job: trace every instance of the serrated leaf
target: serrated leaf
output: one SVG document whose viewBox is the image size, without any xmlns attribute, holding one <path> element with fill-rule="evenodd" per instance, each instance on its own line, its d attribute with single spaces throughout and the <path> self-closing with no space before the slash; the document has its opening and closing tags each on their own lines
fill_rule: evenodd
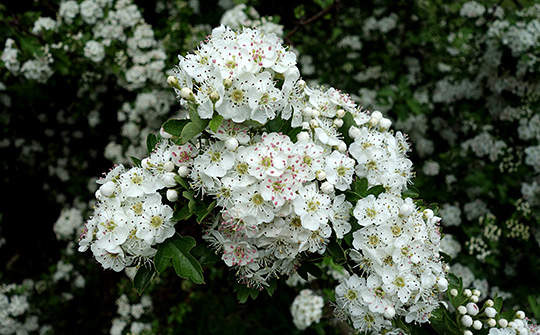
<svg viewBox="0 0 540 335">
<path fill-rule="evenodd" d="M 151 133 L 147 136 L 146 142 L 148 155 L 152 154 L 151 153 L 155 148 L 158 142 L 158 140 L 157 136 Z"/>
<path fill-rule="evenodd" d="M 216 201 L 214 200 L 213 202 L 208 205 L 204 204 L 200 206 L 199 206 L 195 209 L 195 213 L 197 216 L 197 222 L 200 223 L 212 212 L 216 205 Z"/>
<path fill-rule="evenodd" d="M 249 297 L 250 295 L 254 301 L 257 297 L 260 291 L 252 288 L 249 288 L 245 285 L 238 283 L 236 283 L 234 287 L 234 291 L 237 292 L 237 297 L 239 302 L 241 303 L 245 303 Z"/>
<path fill-rule="evenodd" d="M 419 191 L 416 187 L 412 186 L 410 186 L 403 192 L 402 196 L 405 197 L 413 198 L 414 199 L 419 197 Z"/>
<path fill-rule="evenodd" d="M 133 285 L 139 295 L 142 295 L 142 293 L 146 287 L 147 287 L 151 280 L 156 270 L 152 267 L 140 266 L 133 280 Z"/>
<path fill-rule="evenodd" d="M 378 197 L 380 194 L 385 192 L 385 190 L 384 186 L 380 185 L 376 185 L 368 189 L 366 193 L 367 195 L 372 194 L 376 197 Z"/>
<path fill-rule="evenodd" d="M 162 127 L 164 131 L 174 136 L 179 137 L 181 136 L 182 131 L 185 126 L 190 121 L 186 120 L 170 119 L 163 124 Z"/>
<path fill-rule="evenodd" d="M 202 243 L 195 247 L 191 250 L 191 254 L 196 258 L 197 258 L 200 264 L 205 265 L 213 264 L 217 262 L 222 259 L 216 254 L 216 252 L 212 249 L 207 245 L 208 244 Z"/>
<path fill-rule="evenodd" d="M 218 129 L 222 122 L 224 118 L 220 115 L 216 113 L 214 113 L 214 114 L 208 125 L 211 131 L 212 130 L 213 132 L 217 132 Z"/>
<path fill-rule="evenodd" d="M 181 135 L 182 143 L 184 144 L 186 143 L 200 134 L 206 127 L 209 121 L 207 120 L 200 120 L 200 118 L 198 122 L 193 122 L 193 121 L 185 125 L 183 129 L 182 130 Z"/>
<path fill-rule="evenodd" d="M 351 191 L 345 191 L 346 200 L 349 202 L 354 204 L 355 203 L 359 201 L 362 197 L 361 195 L 355 192 Z"/>
<path fill-rule="evenodd" d="M 200 284 L 204 283 L 204 278 L 202 272 L 202 268 L 198 261 L 190 253 L 190 251 L 196 244 L 195 240 L 189 236 L 182 237 L 177 233 L 170 238 L 158 245 L 158 250 L 154 258 L 156 270 L 161 273 L 167 268 L 168 264 L 172 261 L 175 271 L 179 277 L 189 279 L 195 283 Z"/>
</svg>

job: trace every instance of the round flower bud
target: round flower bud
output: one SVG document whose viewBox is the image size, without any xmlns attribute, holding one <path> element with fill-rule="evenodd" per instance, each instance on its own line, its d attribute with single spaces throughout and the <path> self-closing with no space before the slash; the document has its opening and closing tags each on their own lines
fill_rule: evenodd
<svg viewBox="0 0 540 335">
<path fill-rule="evenodd" d="M 348 133 L 351 138 L 354 139 L 355 139 L 360 136 L 361 132 L 358 127 L 352 126 L 351 126 Z"/>
<path fill-rule="evenodd" d="M 210 100 L 214 103 L 218 101 L 219 101 L 220 97 L 219 92 L 215 91 L 213 91 L 209 96 Z"/>
<path fill-rule="evenodd" d="M 395 307 L 390 306 L 386 308 L 383 314 L 385 318 L 390 319 L 394 318 L 396 312 L 394 308 Z"/>
<path fill-rule="evenodd" d="M 183 178 L 187 177 L 189 175 L 190 171 L 188 167 L 186 166 L 180 166 L 178 169 L 178 175 Z"/>
<path fill-rule="evenodd" d="M 467 312 L 467 308 L 464 306 L 458 306 L 457 311 L 461 314 L 466 314 Z"/>
<path fill-rule="evenodd" d="M 529 332 L 527 328 L 523 327 L 518 330 L 517 331 L 518 335 L 525 335 L 529 334 Z"/>
<path fill-rule="evenodd" d="M 472 293 L 473 292 L 469 289 L 465 289 L 464 291 L 464 295 L 468 297 L 471 297 Z"/>
<path fill-rule="evenodd" d="M 310 120 L 309 124 L 311 128 L 315 128 L 319 126 L 318 121 L 315 119 L 311 119 L 313 120 Z"/>
<path fill-rule="evenodd" d="M 432 219 L 434 216 L 434 212 L 430 209 L 425 209 L 423 212 L 424 216 L 428 219 Z M 470 293 L 468 296 L 472 295 L 472 292 L 471 291 L 467 289 Z"/>
<path fill-rule="evenodd" d="M 479 290 L 475 289 L 472 291 L 473 295 L 480 296 L 481 294 L 481 292 Z"/>
<path fill-rule="evenodd" d="M 160 130 L 160 135 L 162 138 L 169 139 L 167 138 L 172 138 L 174 137 L 173 135 L 168 133 L 161 127 Z"/>
<path fill-rule="evenodd" d="M 178 192 L 174 189 L 168 189 L 166 193 L 166 196 L 169 201 L 173 202 L 177 201 L 179 196 L 178 197 Z"/>
<path fill-rule="evenodd" d="M 490 307 L 492 307 L 494 304 L 493 300 L 489 299 L 487 301 L 486 299 L 485 306 Z"/>
<path fill-rule="evenodd" d="M 500 327 L 505 328 L 508 326 L 508 321 L 506 319 L 502 318 L 503 319 L 499 319 L 498 323 Z"/>
<path fill-rule="evenodd" d="M 319 170 L 321 171 L 316 172 L 316 178 L 320 181 L 322 181 L 326 179 L 326 174 L 324 170 Z"/>
<path fill-rule="evenodd" d="M 340 141 L 337 147 L 337 149 L 338 151 L 343 153 L 347 151 L 347 146 L 345 142 L 344 141 Z"/>
<path fill-rule="evenodd" d="M 469 327 L 473 324 L 473 320 L 471 316 L 469 315 L 463 315 L 462 319 L 461 317 L 461 322 L 465 327 Z"/>
<path fill-rule="evenodd" d="M 230 138 L 225 141 L 225 148 L 230 151 L 235 151 L 237 148 L 239 144 L 238 140 L 235 138 Z"/>
<path fill-rule="evenodd" d="M 464 333 L 464 335 L 473 335 L 473 333 L 469 330 L 465 330 Z"/>
<path fill-rule="evenodd" d="M 166 173 L 165 173 L 162 179 L 165 186 L 166 187 L 170 188 L 176 186 L 177 184 L 176 180 L 174 179 L 176 175 L 176 174 L 172 172 L 168 172 Z"/>
<path fill-rule="evenodd" d="M 298 142 L 305 142 L 309 141 L 310 137 L 309 133 L 303 131 L 299 133 L 298 132 L 297 138 Z"/>
<path fill-rule="evenodd" d="M 472 325 L 474 329 L 479 330 L 483 327 L 481 326 L 483 326 L 481 321 L 480 320 L 476 320 L 472 323 L 474 324 Z"/>
<path fill-rule="evenodd" d="M 99 190 L 102 196 L 109 197 L 113 194 L 116 189 L 116 184 L 112 181 L 108 181 L 100 187 Z"/>
<path fill-rule="evenodd" d="M 508 327 L 515 329 L 517 329 L 517 326 L 515 322 L 512 321 L 508 323 Z"/>
<path fill-rule="evenodd" d="M 456 289 L 451 289 L 450 291 L 450 295 L 456 297 L 458 294 L 458 290 Z"/>
<path fill-rule="evenodd" d="M 495 317 L 497 313 L 496 309 L 495 309 L 492 307 L 487 307 L 484 312 L 485 312 L 486 316 L 490 318 L 494 318 Z"/>
<path fill-rule="evenodd" d="M 469 302 L 466 306 L 468 314 L 474 316 L 478 314 L 479 310 L 478 306 L 473 302 Z"/>
<path fill-rule="evenodd" d="M 516 312 L 516 317 L 520 319 L 524 319 L 525 317 L 525 313 L 522 311 L 520 310 Z"/>
<path fill-rule="evenodd" d="M 336 116 L 339 118 L 343 118 L 344 117 L 346 113 L 344 109 L 338 109 L 336 112 Z"/>
<path fill-rule="evenodd" d="M 437 285 L 438 289 L 442 292 L 446 291 L 448 287 L 448 282 L 446 278 L 442 277 L 440 277 L 437 281 Z"/>
<path fill-rule="evenodd" d="M 186 87 L 185 87 L 180 90 L 180 95 L 183 99 L 188 100 L 192 100 L 193 94 L 192 90 L 190 88 Z"/>
<path fill-rule="evenodd" d="M 319 117 L 320 115 L 320 111 L 319 111 L 315 109 L 312 111 L 312 117 L 315 118 Z"/>
<path fill-rule="evenodd" d="M 338 118 L 336 119 L 335 119 L 333 123 L 334 123 L 335 126 L 339 128 L 342 127 L 344 122 L 343 119 Z"/>
<path fill-rule="evenodd" d="M 497 323 L 495 319 L 488 319 L 487 323 L 491 328 L 495 327 Z"/>
<path fill-rule="evenodd" d="M 515 325 L 515 328 L 516 330 L 521 328 L 525 326 L 524 322 L 520 319 L 514 319 L 513 321 Z"/>
<path fill-rule="evenodd" d="M 382 130 L 386 130 L 390 128 L 392 124 L 392 122 L 391 120 L 386 118 L 382 118 L 379 122 L 379 126 Z"/>
<path fill-rule="evenodd" d="M 477 303 L 479 299 L 477 295 L 472 295 L 470 298 L 472 302 L 476 303 L 476 301 Z"/>
<path fill-rule="evenodd" d="M 330 194 L 334 192 L 334 186 L 329 182 L 327 181 L 322 183 L 320 188 L 322 192 L 326 194 Z"/>
<path fill-rule="evenodd" d="M 169 161 L 165 162 L 163 166 L 165 171 L 170 172 L 172 172 L 175 168 L 175 166 L 173 162 L 172 161 Z"/>
<path fill-rule="evenodd" d="M 171 75 L 172 76 L 168 76 L 167 80 L 167 84 L 170 86 L 175 88 L 180 89 L 179 85 L 178 80 L 176 77 Z"/>
<path fill-rule="evenodd" d="M 383 116 L 381 112 L 377 110 L 372 112 L 371 117 L 377 119 L 379 122 L 383 117 Z"/>
<path fill-rule="evenodd" d="M 313 113 L 313 109 L 311 107 L 307 106 L 308 107 L 305 107 L 302 111 L 303 116 L 308 118 L 312 117 Z"/>
<path fill-rule="evenodd" d="M 225 89 L 229 89 L 231 86 L 232 88 L 233 82 L 230 78 L 227 78 L 223 80 L 223 84 L 225 88 Z"/>
<path fill-rule="evenodd" d="M 302 88 L 304 88 L 306 86 L 306 82 L 304 80 L 300 79 L 299 81 L 298 79 L 297 85 Z"/>
</svg>

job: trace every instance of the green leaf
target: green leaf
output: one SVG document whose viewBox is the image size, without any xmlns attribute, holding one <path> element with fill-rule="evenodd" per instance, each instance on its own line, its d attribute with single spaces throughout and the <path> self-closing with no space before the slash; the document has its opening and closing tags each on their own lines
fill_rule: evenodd
<svg viewBox="0 0 540 335">
<path fill-rule="evenodd" d="M 209 127 L 213 132 L 217 132 L 218 129 L 222 122 L 224 118 L 220 115 L 216 113 L 214 113 L 213 117 L 210 121 L 209 123 Z"/>
<path fill-rule="evenodd" d="M 277 287 L 277 282 L 276 278 L 272 278 L 268 283 L 267 287 L 266 285 L 265 288 L 265 289 L 269 295 L 270 296 L 272 296 L 274 293 Z"/>
<path fill-rule="evenodd" d="M 446 263 L 450 263 L 452 259 L 453 258 L 449 255 L 443 252 L 439 252 L 439 253 L 442 257 L 444 262 Z"/>
<path fill-rule="evenodd" d="M 305 16 L 305 12 L 304 5 L 300 5 L 296 7 L 295 7 L 293 11 L 295 18 L 300 19 L 304 16 Z"/>
<path fill-rule="evenodd" d="M 416 187 L 412 186 L 410 186 L 402 193 L 403 197 L 407 197 L 412 198 L 414 199 L 419 197 L 419 191 Z"/>
<path fill-rule="evenodd" d="M 141 159 L 139 159 L 133 156 L 130 157 L 130 158 L 135 166 L 140 167 L 141 165 Z"/>
<path fill-rule="evenodd" d="M 178 184 L 184 188 L 184 189 L 189 190 L 191 189 L 188 182 L 183 178 L 178 175 L 175 175 L 174 179 Z"/>
<path fill-rule="evenodd" d="M 182 130 L 181 135 L 182 143 L 184 144 L 191 140 L 204 131 L 209 121 L 207 120 L 203 120 L 199 119 L 199 121 L 195 122 L 191 122 L 184 126 Z"/>
<path fill-rule="evenodd" d="M 342 263 L 342 262 L 346 260 L 345 252 L 344 251 L 341 246 L 336 240 L 332 238 L 328 244 L 327 246 L 327 250 L 330 255 L 336 264 Z"/>
<path fill-rule="evenodd" d="M 376 185 L 368 189 L 366 193 L 367 195 L 372 194 L 376 197 L 378 197 L 380 194 L 385 192 L 385 190 L 384 186 L 380 185 Z"/>
<path fill-rule="evenodd" d="M 365 197 L 367 195 L 368 185 L 369 185 L 368 182 L 367 178 L 361 178 L 363 179 L 356 180 L 354 184 L 354 188 L 356 193 L 360 195 L 361 197 Z"/>
<path fill-rule="evenodd" d="M 322 271 L 319 266 L 312 262 L 306 261 L 302 263 L 302 264 L 297 270 L 298 273 L 303 279 L 308 280 L 308 273 L 317 278 L 320 278 L 322 275 Z"/>
<path fill-rule="evenodd" d="M 216 205 L 216 201 L 214 200 L 213 202 L 208 205 L 204 204 L 200 206 L 199 206 L 195 209 L 195 213 L 197 216 L 197 222 L 200 223 L 212 212 Z"/>
<path fill-rule="evenodd" d="M 216 252 L 212 249 L 205 243 L 201 243 L 195 247 L 191 250 L 191 254 L 196 258 L 197 258 L 199 263 L 203 265 L 207 265 L 216 263 L 217 262 L 222 259 L 216 254 Z"/>
<path fill-rule="evenodd" d="M 164 131 L 174 136 L 179 137 L 180 137 L 183 129 L 189 122 L 188 120 L 187 120 L 170 119 L 163 124 L 162 127 Z"/>
<path fill-rule="evenodd" d="M 151 280 L 156 270 L 152 267 L 140 266 L 133 280 L 133 285 L 139 295 L 142 295 L 142 293 L 146 287 L 147 287 Z"/>
<path fill-rule="evenodd" d="M 158 142 L 158 140 L 157 136 L 151 133 L 147 136 L 146 142 L 148 155 L 152 154 L 151 153 L 155 148 Z"/>
<path fill-rule="evenodd" d="M 166 269 L 171 260 L 176 273 L 181 278 L 189 279 L 195 283 L 200 284 L 204 283 L 204 279 L 201 266 L 197 260 L 190 254 L 190 250 L 197 244 L 192 237 L 188 236 L 183 237 L 178 234 L 176 234 L 166 240 L 158 246 L 158 250 L 154 258 L 156 270 L 161 273 Z"/>
<path fill-rule="evenodd" d="M 362 197 L 361 195 L 355 192 L 351 191 L 345 191 L 346 199 L 349 202 L 354 204 L 355 203 L 359 201 Z"/>
<path fill-rule="evenodd" d="M 194 213 L 190 212 L 189 207 L 185 205 L 179 208 L 177 206 L 173 214 L 173 219 L 176 221 L 184 221 L 190 218 L 193 214 Z"/>
<path fill-rule="evenodd" d="M 254 301 L 257 297 L 260 291 L 256 289 L 250 288 L 243 284 L 237 283 L 234 286 L 234 291 L 237 292 L 237 297 L 239 302 L 241 303 L 245 303 L 249 297 L 250 295 Z"/>
</svg>

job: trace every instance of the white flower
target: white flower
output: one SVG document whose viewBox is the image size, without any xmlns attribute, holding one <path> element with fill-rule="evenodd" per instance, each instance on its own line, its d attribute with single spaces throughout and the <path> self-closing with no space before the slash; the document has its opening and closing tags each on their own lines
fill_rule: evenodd
<svg viewBox="0 0 540 335">
<path fill-rule="evenodd" d="M 331 204 L 331 200 L 329 196 L 324 194 L 319 193 L 318 188 L 316 183 L 310 183 L 298 189 L 298 196 L 293 200 L 294 210 L 296 214 L 300 216 L 302 222 L 302 226 L 310 230 L 315 231 L 322 225 L 328 222 L 331 214 L 330 208 Z"/>
<path fill-rule="evenodd" d="M 310 289 L 303 289 L 296 297 L 293 302 L 291 306 L 291 313 L 293 317 L 293 322 L 299 330 L 304 330 L 312 324 L 314 323 L 318 323 L 322 315 L 324 304 L 323 298 L 314 294 Z"/>
<path fill-rule="evenodd" d="M 154 202 L 145 202 L 143 205 L 143 211 L 139 225 L 136 234 L 137 238 L 143 239 L 147 244 L 152 245 L 156 243 L 161 243 L 166 239 L 174 235 L 175 230 L 174 227 L 175 222 L 171 220 L 173 211 L 170 206 Z"/>
<path fill-rule="evenodd" d="M 326 158 L 326 165 L 325 169 L 326 175 L 326 179 L 333 184 L 338 190 L 344 191 L 348 189 L 351 183 L 354 172 L 354 167 L 355 161 L 337 151 L 333 151 L 331 155 Z"/>
<path fill-rule="evenodd" d="M 201 155 L 196 158 L 197 163 L 202 165 L 202 171 L 200 171 L 210 177 L 224 177 L 227 171 L 233 167 L 235 160 L 235 155 L 231 152 L 225 148 L 225 143 L 220 141 L 210 145 L 208 149 Z"/>
<path fill-rule="evenodd" d="M 96 41 L 92 40 L 90 40 L 85 44 L 84 51 L 84 56 L 96 63 L 98 63 L 102 61 L 105 56 L 105 52 L 104 48 L 102 44 Z"/>
<path fill-rule="evenodd" d="M 160 178 L 155 178 L 148 170 L 138 167 L 134 167 L 129 170 L 121 174 L 119 180 L 119 184 L 123 194 L 128 197 L 137 197 L 141 196 L 145 194 L 149 194 L 153 193 L 157 190 L 163 188 L 164 186 Z"/>
</svg>

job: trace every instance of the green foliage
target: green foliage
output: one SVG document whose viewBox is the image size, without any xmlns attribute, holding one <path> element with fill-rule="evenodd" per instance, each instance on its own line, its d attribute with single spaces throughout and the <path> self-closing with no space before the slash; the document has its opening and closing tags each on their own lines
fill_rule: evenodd
<svg viewBox="0 0 540 335">
<path fill-rule="evenodd" d="M 171 260 L 176 273 L 181 278 L 189 279 L 195 283 L 200 284 L 204 283 L 202 268 L 198 261 L 193 256 L 190 251 L 196 244 L 195 240 L 189 236 L 182 236 L 175 234 L 174 236 L 166 240 L 160 244 L 154 259 L 156 271 L 162 273 L 167 267 Z"/>
</svg>

